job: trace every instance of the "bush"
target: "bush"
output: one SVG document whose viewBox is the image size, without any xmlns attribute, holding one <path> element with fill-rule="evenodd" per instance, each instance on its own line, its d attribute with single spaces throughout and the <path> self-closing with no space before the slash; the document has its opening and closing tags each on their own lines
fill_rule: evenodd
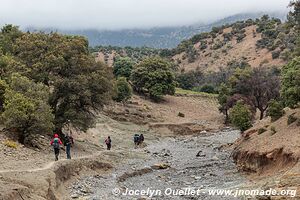
<svg viewBox="0 0 300 200">
<path fill-rule="evenodd" d="M 229 116 L 231 123 L 241 130 L 242 132 L 252 127 L 251 120 L 251 116 L 252 116 L 251 112 L 248 107 L 249 106 L 244 105 L 240 100 L 230 111 Z"/>
<path fill-rule="evenodd" d="M 171 68 L 171 64 L 169 62 L 162 59 L 158 57 L 154 57 L 152 58 L 147 58 L 137 65 L 134 69 L 131 76 L 131 80 L 134 86 L 134 88 L 137 92 L 148 93 L 151 99 L 156 100 L 161 99 L 163 95 L 167 95 L 168 94 L 173 95 L 175 92 L 175 77 L 173 72 Z"/>
<path fill-rule="evenodd" d="M 282 78 L 282 85 L 281 94 L 283 98 L 285 105 L 293 108 L 297 106 L 297 105 L 300 101 L 300 57 L 297 57 L 289 63 L 282 68 L 282 74 L 281 72 Z"/>
<path fill-rule="evenodd" d="M 53 127 L 53 123 L 54 117 L 48 104 L 48 99 L 49 91 L 47 87 L 42 84 L 38 84 L 28 79 L 17 74 L 13 75 L 10 85 L 10 89 L 6 90 L 5 94 L 4 111 L 2 114 L 2 118 L 7 129 L 15 129 L 19 134 L 19 142 L 27 144 L 32 145 L 32 140 L 35 135 L 44 133 L 48 133 L 52 131 Z"/>
<path fill-rule="evenodd" d="M 289 125 L 295 122 L 296 120 L 297 122 L 297 117 L 294 116 L 294 114 L 292 114 L 288 116 L 287 124 Z"/>
<path fill-rule="evenodd" d="M 211 93 L 216 93 L 216 91 L 214 87 L 214 86 L 207 84 L 205 85 L 204 85 L 200 88 L 200 92 Z"/>
<path fill-rule="evenodd" d="M 132 94 L 132 89 L 130 85 L 127 81 L 125 77 L 121 77 L 117 79 L 115 87 L 115 97 L 113 99 L 118 102 L 122 102 L 126 101 L 131 98 Z"/>
<path fill-rule="evenodd" d="M 117 77 L 126 77 L 128 79 L 130 77 L 134 63 L 133 62 L 130 58 L 126 57 L 124 58 L 117 58 L 115 62 L 114 63 L 113 68 L 113 72 L 116 78 Z"/>
<path fill-rule="evenodd" d="M 267 131 L 265 128 L 260 128 L 258 131 L 258 135 L 259 135 Z"/>
<path fill-rule="evenodd" d="M 271 100 L 268 104 L 269 104 L 267 112 L 267 116 L 270 116 L 271 117 L 271 121 L 275 121 L 277 120 L 284 115 L 284 112 L 283 107 L 279 102 L 275 100 Z"/>
<path fill-rule="evenodd" d="M 12 148 L 16 149 L 18 147 L 17 143 L 11 140 L 6 140 L 5 142 L 4 140 L 4 145 L 10 148 Z"/>
<path fill-rule="evenodd" d="M 279 58 L 281 51 L 273 51 L 272 54 L 272 59 L 276 59 Z"/>
<path fill-rule="evenodd" d="M 277 132 L 275 127 L 273 126 L 272 125 L 270 131 L 271 129 L 271 135 L 273 135 Z"/>
</svg>

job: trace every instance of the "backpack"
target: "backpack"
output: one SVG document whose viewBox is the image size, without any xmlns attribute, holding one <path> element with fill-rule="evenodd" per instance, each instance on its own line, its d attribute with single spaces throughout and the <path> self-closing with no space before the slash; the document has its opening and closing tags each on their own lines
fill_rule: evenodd
<svg viewBox="0 0 300 200">
<path fill-rule="evenodd" d="M 53 143 L 53 148 L 58 149 L 60 148 L 59 141 L 59 139 L 58 138 L 54 138 Z"/>
<path fill-rule="evenodd" d="M 110 140 L 108 139 L 106 139 L 105 142 L 106 144 L 110 144 Z"/>
<path fill-rule="evenodd" d="M 134 142 L 139 142 L 139 135 L 137 134 L 135 134 L 134 138 Z"/>
</svg>

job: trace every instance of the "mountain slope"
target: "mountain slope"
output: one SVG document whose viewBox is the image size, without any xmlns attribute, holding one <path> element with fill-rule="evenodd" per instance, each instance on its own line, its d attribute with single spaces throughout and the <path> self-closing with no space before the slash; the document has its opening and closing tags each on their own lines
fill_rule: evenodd
<svg viewBox="0 0 300 200">
<path fill-rule="evenodd" d="M 99 45 L 104 46 L 116 46 L 123 47 L 127 46 L 134 47 L 140 47 L 145 46 L 155 48 L 173 48 L 177 46 L 181 41 L 187 39 L 196 34 L 209 31 L 213 28 L 211 27 L 219 26 L 241 20 L 252 19 L 258 18 L 265 13 L 245 13 L 233 15 L 209 24 L 194 24 L 189 26 L 169 27 L 161 27 L 146 29 L 130 29 L 111 31 L 106 30 L 101 31 L 93 29 L 85 30 L 61 30 L 53 28 L 41 29 L 44 31 L 51 31 L 55 30 L 64 34 L 81 35 L 87 37 L 89 40 L 90 46 L 94 47 Z M 266 13 L 273 17 L 276 17 L 281 19 L 285 18 L 286 14 L 286 13 L 276 12 L 272 13 Z M 38 28 L 28 28 L 28 30 L 33 31 Z"/>
</svg>

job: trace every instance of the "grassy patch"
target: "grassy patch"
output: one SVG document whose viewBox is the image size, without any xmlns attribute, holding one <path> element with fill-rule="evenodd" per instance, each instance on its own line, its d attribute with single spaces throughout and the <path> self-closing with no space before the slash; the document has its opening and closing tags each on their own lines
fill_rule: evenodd
<svg viewBox="0 0 300 200">
<path fill-rule="evenodd" d="M 206 97 L 213 98 L 215 98 L 219 95 L 215 94 L 207 93 L 203 92 L 199 92 L 190 90 L 185 90 L 180 88 L 176 88 L 175 94 L 180 95 L 192 95 Z"/>
<path fill-rule="evenodd" d="M 4 145 L 10 148 L 12 148 L 16 149 L 18 147 L 17 143 L 11 140 L 6 140 L 5 142 L 4 140 Z"/>
</svg>

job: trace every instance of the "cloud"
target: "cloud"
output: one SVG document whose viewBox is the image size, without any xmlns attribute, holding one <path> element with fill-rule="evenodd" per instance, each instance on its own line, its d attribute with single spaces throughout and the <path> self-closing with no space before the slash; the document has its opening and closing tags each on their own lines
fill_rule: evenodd
<svg viewBox="0 0 300 200">
<path fill-rule="evenodd" d="M 31 26 L 40 27 L 55 27 L 63 29 L 85 29 L 89 28 L 100 29 L 144 28 L 147 27 L 187 25 L 197 22 L 206 22 L 218 19 L 234 14 L 246 12 L 269 11 L 281 11 L 286 10 L 290 0 L 197 0 L 1 0 L 0 5 L 0 25 L 11 23 L 25 27 Z"/>
</svg>

